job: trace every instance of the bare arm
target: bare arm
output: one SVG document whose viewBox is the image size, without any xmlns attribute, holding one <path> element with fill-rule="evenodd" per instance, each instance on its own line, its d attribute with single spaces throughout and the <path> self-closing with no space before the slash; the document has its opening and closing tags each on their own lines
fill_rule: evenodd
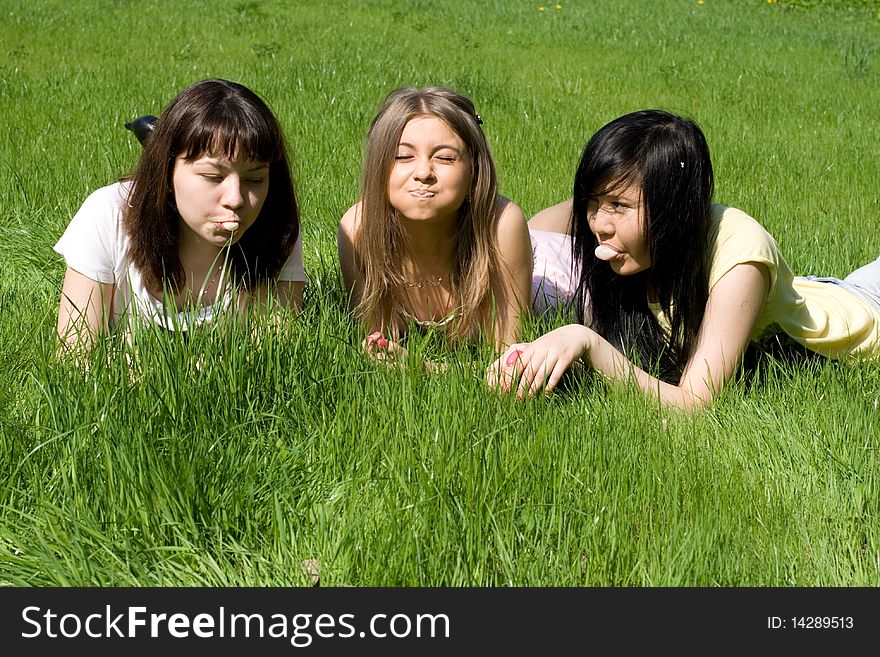
<svg viewBox="0 0 880 657">
<path fill-rule="evenodd" d="M 530 229 L 567 234 L 572 234 L 571 216 L 573 202 L 569 199 L 540 211 L 527 222 Z"/>
<path fill-rule="evenodd" d="M 79 353 L 91 346 L 98 335 L 107 333 L 114 289 L 112 284 L 98 282 L 68 267 L 66 271 L 62 287 L 56 331 L 60 341 L 59 353 Z"/>
<path fill-rule="evenodd" d="M 695 349 L 677 385 L 662 382 L 635 365 L 594 331 L 581 325 L 569 325 L 548 333 L 532 343 L 512 346 L 490 367 L 489 382 L 505 390 L 516 388 L 520 396 L 535 395 L 542 387 L 550 391 L 556 386 L 567 368 L 577 359 L 582 359 L 614 381 L 633 381 L 642 391 L 668 405 L 691 411 L 707 406 L 721 390 L 740 363 L 769 290 L 769 276 L 763 264 L 744 263 L 736 266 L 723 276 L 711 291 Z"/>
<path fill-rule="evenodd" d="M 500 280 L 496 282 L 493 291 L 495 302 L 495 321 L 494 330 L 496 351 L 502 351 L 517 339 L 520 329 L 521 317 L 529 312 L 531 291 L 532 263 L 531 241 L 523 213 L 517 205 L 507 201 L 498 223 L 497 238 L 500 261 Z"/>
</svg>

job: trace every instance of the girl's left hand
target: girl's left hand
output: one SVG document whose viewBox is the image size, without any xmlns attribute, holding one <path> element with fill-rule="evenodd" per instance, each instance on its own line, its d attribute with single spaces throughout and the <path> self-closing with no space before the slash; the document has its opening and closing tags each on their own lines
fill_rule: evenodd
<svg viewBox="0 0 880 657">
<path fill-rule="evenodd" d="M 560 381 L 564 373 L 574 362 L 589 354 L 592 330 L 580 324 L 571 324 L 554 330 L 529 343 L 516 343 L 507 348 L 504 352 L 487 370 L 487 382 L 490 387 L 497 388 L 506 393 L 515 390 L 519 399 L 535 396 L 543 387 L 546 393 L 552 391 Z"/>
</svg>

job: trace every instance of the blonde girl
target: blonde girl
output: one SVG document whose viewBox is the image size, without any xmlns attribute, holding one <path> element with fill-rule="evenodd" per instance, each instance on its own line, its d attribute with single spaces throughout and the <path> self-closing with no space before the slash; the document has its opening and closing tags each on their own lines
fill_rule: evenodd
<svg viewBox="0 0 880 657">
<path fill-rule="evenodd" d="M 450 90 L 432 87 L 424 89 L 402 88 L 389 94 L 369 129 L 361 188 L 361 199 L 343 215 L 338 232 L 339 258 L 352 309 L 365 326 L 365 348 L 385 356 L 405 353 L 400 343 L 410 328 L 441 330 L 453 342 L 487 336 L 500 351 L 517 338 L 522 313 L 528 310 L 531 281 L 531 249 L 527 225 L 519 206 L 498 194 L 494 164 L 472 101 Z"/>
</svg>

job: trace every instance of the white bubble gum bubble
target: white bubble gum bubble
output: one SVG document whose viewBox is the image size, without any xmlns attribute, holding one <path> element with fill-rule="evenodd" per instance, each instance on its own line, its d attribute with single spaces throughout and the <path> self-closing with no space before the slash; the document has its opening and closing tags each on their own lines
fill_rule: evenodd
<svg viewBox="0 0 880 657">
<path fill-rule="evenodd" d="M 236 231 L 239 227 L 239 222 L 233 221 L 227 221 L 221 223 L 222 228 L 227 231 L 232 232 Z"/>
<path fill-rule="evenodd" d="M 604 261 L 608 261 L 614 258 L 619 255 L 617 251 L 605 245 L 599 244 L 601 245 L 597 246 L 594 252 L 597 258 Z"/>
</svg>

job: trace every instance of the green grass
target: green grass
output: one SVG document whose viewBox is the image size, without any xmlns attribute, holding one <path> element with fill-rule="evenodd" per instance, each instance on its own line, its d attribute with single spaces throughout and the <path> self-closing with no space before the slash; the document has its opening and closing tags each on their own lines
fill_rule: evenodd
<svg viewBox="0 0 880 657">
<path fill-rule="evenodd" d="M 490 355 L 480 347 L 449 354 L 430 340 L 414 340 L 413 353 L 457 363 L 443 375 L 378 367 L 360 355 L 358 332 L 346 315 L 335 253 L 335 224 L 356 195 L 364 133 L 382 97 L 398 85 L 446 84 L 471 96 L 484 119 L 505 193 L 531 214 L 567 196 L 579 152 L 591 132 L 621 113 L 657 105 L 692 116 L 705 128 L 716 165 L 717 200 L 744 209 L 769 227 L 797 273 L 841 276 L 879 254 L 880 8 L 877 2 L 658 1 L 549 3 L 542 14 L 538 2 L 80 2 L 4 0 L 0 28 L 0 333 L 0 583 L 23 585 L 305 585 L 301 560 L 318 558 L 324 585 L 441 585 L 760 586 L 880 584 L 880 368 L 877 364 L 787 360 L 764 355 L 700 417 L 688 418 L 657 408 L 630 390 L 613 390 L 590 377 L 549 398 L 522 403 L 488 393 L 481 377 Z M 304 215 L 307 310 L 257 339 L 233 329 L 204 333 L 185 343 L 147 334 L 131 371 L 114 338 L 100 342 L 88 374 L 54 361 L 52 339 L 63 263 L 51 248 L 88 192 L 133 168 L 140 147 L 121 124 L 141 114 L 157 113 L 182 87 L 210 75 L 247 83 L 270 102 L 286 129 Z"/>
</svg>

